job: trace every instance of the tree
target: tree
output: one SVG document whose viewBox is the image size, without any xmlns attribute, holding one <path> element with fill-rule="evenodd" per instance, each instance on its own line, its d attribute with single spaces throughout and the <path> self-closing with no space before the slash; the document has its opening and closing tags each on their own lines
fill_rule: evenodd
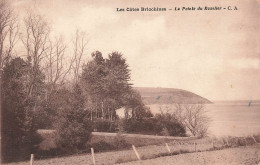
<svg viewBox="0 0 260 165">
<path fill-rule="evenodd" d="M 83 66 L 83 70 L 81 78 L 81 83 L 88 96 L 89 104 L 92 105 L 90 109 L 91 111 L 91 120 L 93 115 L 93 110 L 95 113 L 95 118 L 99 118 L 101 115 L 99 111 L 101 108 L 101 103 L 105 95 L 104 86 L 106 74 L 104 63 L 106 61 L 104 60 L 101 52 L 97 51 L 92 53 L 93 60 L 89 61 L 86 65 Z"/>
<path fill-rule="evenodd" d="M 40 65 L 43 59 L 44 59 L 48 49 L 49 49 L 48 41 L 50 32 L 50 27 L 48 23 L 41 15 L 31 12 L 29 13 L 28 13 L 24 20 L 25 31 L 25 35 L 24 33 L 21 38 L 24 46 L 26 50 L 28 60 L 31 64 L 31 74 L 29 78 L 29 83 L 27 88 L 27 93 L 26 100 L 32 98 L 30 97 L 34 97 L 33 93 L 39 89 L 36 89 L 37 77 L 41 71 Z"/>
<path fill-rule="evenodd" d="M 108 55 L 108 59 L 106 59 L 105 66 L 106 66 L 107 74 L 105 79 L 106 85 L 105 83 L 105 88 L 107 97 L 114 98 L 112 99 L 117 100 L 118 104 L 119 104 L 118 107 L 124 105 L 125 99 L 125 98 L 130 91 L 131 89 L 131 85 L 133 85 L 129 83 L 130 79 L 130 72 L 128 64 L 127 65 L 126 60 L 121 53 L 117 52 L 112 52 L 112 53 Z"/>
<path fill-rule="evenodd" d="M 13 11 L 13 10 L 7 2 L 7 1 L 4 0 L 0 2 L 0 69 L 2 70 L 5 65 L 9 60 L 10 62 L 11 57 L 13 54 L 14 48 L 18 40 L 18 36 L 19 30 L 17 22 L 17 19 Z"/>
<path fill-rule="evenodd" d="M 87 119 L 88 112 L 84 109 L 85 105 L 85 99 L 83 95 L 82 91 L 79 85 L 75 85 L 73 91 L 74 92 L 71 92 L 64 90 L 63 93 L 66 97 L 65 103 L 63 106 L 59 107 L 58 117 L 56 125 L 57 134 L 57 138 L 56 140 L 58 145 L 63 151 L 68 152 L 74 152 L 80 150 L 85 149 L 86 145 L 85 146 L 86 142 L 90 139 L 90 137 L 92 130 L 92 126 L 91 122 Z"/>
<path fill-rule="evenodd" d="M 0 93 L 2 93 L 2 72 L 4 67 L 10 60 L 13 54 L 14 48 L 18 38 L 18 34 L 19 30 L 18 25 L 16 22 L 16 17 L 14 14 L 13 10 L 7 2 L 8 1 L 3 0 L 1 1 L 0 2 Z M 0 121 L 2 117 L 2 97 L 0 94 Z M 2 153 L 1 148 L 1 141 L 3 140 L 0 140 L 0 153 Z M 0 127 L 0 131 L 2 133 L 1 128 L 2 124 Z M 0 137 L 1 137 L 1 133 L 0 133 Z M 0 158 L 1 160 L 1 155 Z"/>
<path fill-rule="evenodd" d="M 88 42 L 86 39 L 86 33 L 77 29 L 73 38 L 73 53 L 72 68 L 74 73 L 73 77 L 74 84 L 77 84 L 79 80 L 79 77 L 81 73 L 82 62 L 82 58 L 85 53 Z"/>
<path fill-rule="evenodd" d="M 200 137 L 206 136 L 209 125 L 209 121 L 210 121 L 206 114 L 205 108 L 203 104 L 176 104 L 175 107 L 176 111 L 175 115 L 180 122 L 182 122 L 185 127 L 195 136 L 202 136 Z"/>
<path fill-rule="evenodd" d="M 67 47 L 67 46 L 64 42 L 62 37 L 58 37 L 60 38 L 55 38 L 55 40 L 53 41 L 49 40 L 49 49 L 44 53 L 46 54 L 44 59 L 45 63 L 44 67 L 44 71 L 46 78 L 46 92 L 45 96 L 47 105 L 47 107 L 50 103 L 53 95 L 57 89 L 59 87 L 63 85 L 66 78 L 72 67 L 73 62 L 70 59 L 69 63 L 66 63 L 65 55 Z"/>
<path fill-rule="evenodd" d="M 11 161 L 22 159 L 32 153 L 37 149 L 37 144 L 39 144 L 41 140 L 39 136 L 36 131 L 37 127 L 35 119 L 35 100 L 33 99 L 27 100 L 26 102 L 24 101 L 27 96 L 27 92 L 26 87 L 28 84 L 28 78 L 31 73 L 31 67 L 30 63 L 26 62 L 20 58 L 16 58 L 10 61 L 12 62 L 6 64 L 3 73 L 3 85 L 6 87 L 3 89 L 2 96 L 3 100 L 2 119 L 1 123 L 2 127 L 2 151 L 4 161 Z M 36 81 L 41 81 L 40 79 Z"/>
<path fill-rule="evenodd" d="M 83 71 L 81 81 L 82 85 L 86 91 L 89 97 L 89 99 L 94 108 L 96 114 L 96 118 L 105 118 L 110 120 L 114 120 L 116 118 L 116 114 L 115 110 L 121 107 L 126 105 L 126 97 L 129 92 L 131 88 L 131 84 L 129 83 L 130 79 L 130 71 L 128 65 L 123 57 L 123 55 L 117 52 L 113 52 L 109 54 L 107 59 L 104 59 L 101 52 L 97 51 L 92 53 L 93 59 L 86 64 L 83 68 Z"/>
<path fill-rule="evenodd" d="M 137 91 L 132 89 L 128 94 L 126 98 L 126 99 L 125 114 L 126 119 L 130 118 L 132 119 L 139 120 L 143 120 L 141 119 L 145 118 L 153 117 L 153 115 L 148 107 L 146 107 L 142 101 L 142 99 L 140 93 Z M 131 112 L 131 117 L 129 116 L 129 112 Z"/>
</svg>

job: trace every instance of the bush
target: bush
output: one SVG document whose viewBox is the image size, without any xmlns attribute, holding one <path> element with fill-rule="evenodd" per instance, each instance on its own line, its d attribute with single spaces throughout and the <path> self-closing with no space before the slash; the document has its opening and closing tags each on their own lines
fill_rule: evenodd
<svg viewBox="0 0 260 165">
<path fill-rule="evenodd" d="M 148 118 L 140 120 L 129 119 L 124 121 L 123 128 L 124 126 L 124 131 L 134 133 L 139 133 L 152 134 L 168 136 L 186 136 L 186 132 L 185 127 L 171 116 L 172 115 L 166 114 L 162 114 L 158 115 L 154 118 Z"/>
<path fill-rule="evenodd" d="M 128 143 L 127 142 L 123 136 L 122 137 L 120 133 L 118 133 L 115 139 L 115 142 L 112 144 L 116 147 L 115 148 L 119 150 L 119 149 L 123 149 L 128 148 L 132 145 Z"/>
<path fill-rule="evenodd" d="M 159 134 L 161 135 L 178 136 L 186 136 L 186 132 L 185 127 L 174 118 L 171 114 L 167 113 L 163 114 L 160 114 L 156 115 L 157 127 L 157 132 L 161 133 Z"/>
<path fill-rule="evenodd" d="M 206 114 L 206 110 L 204 104 L 176 104 L 175 107 L 175 116 L 178 120 L 180 122 L 191 132 L 193 136 L 204 137 L 207 135 L 209 124 L 210 120 Z"/>
<path fill-rule="evenodd" d="M 152 134 L 156 134 L 156 120 L 153 118 L 146 118 L 148 119 L 136 120 L 132 119 L 124 120 L 123 124 L 124 130 L 124 131 L 132 133 L 141 133 Z"/>
<path fill-rule="evenodd" d="M 175 121 L 164 121 L 163 124 L 163 130 L 159 133 L 161 133 L 161 136 L 162 134 L 163 136 L 162 131 L 164 132 L 164 130 L 167 131 L 168 135 L 171 136 L 186 136 L 186 134 L 185 127 L 179 123 Z"/>
<path fill-rule="evenodd" d="M 116 137 L 113 141 L 109 142 L 103 141 L 104 140 L 95 143 L 89 144 L 89 148 L 92 147 L 94 148 L 95 152 L 109 151 L 114 150 L 118 150 L 125 149 L 131 147 L 131 144 L 127 143 L 125 139 L 119 134 L 118 133 Z"/>
<path fill-rule="evenodd" d="M 96 152 L 107 151 L 116 149 L 115 148 L 115 146 L 111 144 L 104 141 L 99 141 L 101 142 L 94 143 L 89 146 L 92 147 L 93 147 L 95 151 Z"/>
<path fill-rule="evenodd" d="M 42 159 L 55 157 L 64 156 L 66 155 L 63 151 L 58 148 L 52 148 L 48 150 L 37 150 L 34 155 L 35 155 L 35 159 Z"/>
<path fill-rule="evenodd" d="M 56 119 L 57 123 L 55 125 L 57 133 L 56 140 L 57 146 L 62 150 L 64 150 L 64 152 L 72 153 L 77 152 L 80 150 L 85 150 L 87 141 L 91 138 L 92 127 L 92 123 L 87 117 L 87 113 L 88 113 L 84 108 L 84 98 L 81 90 L 80 88 L 77 84 L 74 88 L 73 92 L 67 92 L 66 95 L 67 95 L 65 103 L 67 103 L 67 104 L 60 108 L 57 120 Z"/>
<path fill-rule="evenodd" d="M 94 123 L 93 121 L 93 126 L 94 130 L 101 132 L 114 132 L 116 131 L 118 127 L 116 123 L 116 122 L 108 120 L 109 119 L 95 119 Z"/>
<path fill-rule="evenodd" d="M 78 150 L 83 150 L 87 147 L 86 146 L 87 141 L 91 138 L 92 126 L 91 122 L 89 120 L 85 119 L 82 118 L 80 122 L 79 119 L 77 119 L 80 115 L 76 112 L 72 112 L 65 118 L 60 118 L 60 123 L 58 127 L 57 126 L 56 142 L 57 146 L 66 153 L 72 153 L 80 151 Z M 77 116 L 77 118 L 74 117 Z"/>
</svg>

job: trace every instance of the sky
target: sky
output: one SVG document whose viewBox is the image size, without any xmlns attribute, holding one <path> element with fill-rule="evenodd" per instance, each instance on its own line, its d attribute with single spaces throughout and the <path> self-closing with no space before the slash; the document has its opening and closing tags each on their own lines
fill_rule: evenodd
<svg viewBox="0 0 260 165">
<path fill-rule="evenodd" d="M 41 13 L 51 23 L 53 33 L 58 35 L 62 34 L 68 41 L 76 28 L 83 30 L 87 33 L 89 41 L 85 59 L 90 59 L 91 52 L 98 50 L 102 52 L 104 56 L 113 51 L 117 51 L 122 53 L 128 62 L 131 72 L 131 80 L 135 87 L 160 87 L 184 89 L 195 93 L 211 100 L 260 100 L 260 18 L 260 0 L 254 0 L 180 0 L 113 0 L 109 1 L 99 0 L 16 0 L 11 3 L 22 18 L 27 10 L 34 9 Z M 220 6 L 224 7 L 231 6 L 237 6 L 238 11 L 186 11 L 146 12 L 117 12 L 115 8 L 138 7 L 162 7 L 175 9 L 173 7 L 191 7 Z"/>
</svg>

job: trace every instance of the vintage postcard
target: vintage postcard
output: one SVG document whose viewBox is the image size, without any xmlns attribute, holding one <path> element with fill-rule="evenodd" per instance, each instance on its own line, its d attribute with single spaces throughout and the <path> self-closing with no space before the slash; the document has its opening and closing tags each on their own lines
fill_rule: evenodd
<svg viewBox="0 0 260 165">
<path fill-rule="evenodd" d="M 233 164 L 260 165 L 260 10 L 260 0 L 101 0 L 0 0 L 0 65 L 1 163 L 15 165 L 63 165 L 67 164 L 76 165 L 90 164 L 99 165 L 125 164 L 164 165 L 226 165 Z"/>
</svg>

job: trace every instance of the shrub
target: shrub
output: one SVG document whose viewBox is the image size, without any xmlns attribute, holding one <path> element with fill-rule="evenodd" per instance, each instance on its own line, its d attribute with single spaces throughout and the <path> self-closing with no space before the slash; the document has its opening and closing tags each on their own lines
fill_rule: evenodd
<svg viewBox="0 0 260 165">
<path fill-rule="evenodd" d="M 38 92 L 37 94 L 33 93 L 35 97 L 32 98 L 27 96 L 26 90 L 28 79 L 30 76 L 30 65 L 21 58 L 14 58 L 11 62 L 7 64 L 3 71 L 2 84 L 4 86 L 3 90 L 1 94 L 2 104 L 2 117 L 1 124 L 2 128 L 1 132 L 2 138 L 1 140 L 2 144 L 2 161 L 5 162 L 25 159 L 33 152 L 37 149 L 38 145 L 41 141 L 41 137 L 37 134 L 37 130 L 35 118 L 36 114 L 34 111 L 37 100 L 35 98 L 39 96 Z M 37 84 L 35 84 L 35 88 L 39 88 L 40 84 L 42 83 L 42 79 L 39 78 Z"/>
<path fill-rule="evenodd" d="M 173 121 L 165 121 L 165 128 L 168 130 L 169 136 L 186 136 L 186 134 L 185 127 L 181 124 L 177 122 Z"/>
<path fill-rule="evenodd" d="M 131 119 L 125 120 L 123 125 L 124 129 L 126 132 L 137 133 L 138 133 L 155 134 L 156 132 L 156 120 L 153 118 L 146 118 L 148 119 L 137 120 Z"/>
<path fill-rule="evenodd" d="M 122 137 L 120 133 L 118 133 L 115 139 L 115 142 L 112 144 L 114 145 L 116 149 L 121 149 L 128 148 L 132 145 L 128 143 L 127 142 L 123 136 Z"/>
<path fill-rule="evenodd" d="M 118 127 L 116 123 L 116 122 L 108 120 L 109 119 L 95 119 L 94 123 L 93 121 L 93 126 L 94 130 L 101 132 L 114 132 L 116 131 Z"/>
<path fill-rule="evenodd" d="M 156 125 L 157 132 L 161 133 L 159 134 L 161 135 L 178 136 L 186 136 L 186 131 L 184 126 L 179 122 L 175 118 L 172 114 L 166 113 L 160 113 L 162 114 L 157 114 L 155 118 L 157 123 L 156 122 L 157 127 Z"/>
<path fill-rule="evenodd" d="M 186 136 L 186 131 L 184 126 L 176 120 L 169 114 L 161 114 L 159 115 L 158 115 L 154 118 L 147 118 L 140 120 L 129 119 L 124 121 L 123 127 L 126 132 L 136 133 L 155 134 L 167 136 Z"/>
<path fill-rule="evenodd" d="M 91 122 L 87 117 L 87 111 L 84 110 L 84 97 L 82 96 L 82 92 L 79 86 L 77 84 L 74 88 L 73 92 L 69 92 L 65 93 L 67 94 L 66 100 L 67 104 L 60 108 L 57 120 L 56 119 L 57 123 L 55 125 L 57 133 L 56 138 L 56 142 L 58 147 L 65 152 L 77 152 L 80 150 L 85 150 L 87 141 L 91 138 L 92 127 L 92 123 Z"/>
<path fill-rule="evenodd" d="M 78 152 L 80 150 L 84 150 L 86 147 L 86 142 L 91 138 L 92 126 L 90 121 L 83 118 L 81 122 L 74 118 L 76 116 L 80 116 L 75 113 L 71 112 L 73 113 L 71 114 L 65 118 L 59 119 L 60 123 L 57 129 L 56 141 L 58 148 L 59 148 L 65 151 L 64 152 L 68 151 L 68 153 L 74 152 Z"/>
<path fill-rule="evenodd" d="M 89 146 L 92 147 L 93 147 L 95 151 L 96 152 L 107 151 L 116 149 L 115 148 L 115 146 L 111 144 L 104 141 L 99 141 L 101 142 L 94 143 Z"/>
<path fill-rule="evenodd" d="M 209 124 L 210 120 L 206 114 L 206 110 L 204 104 L 176 104 L 175 106 L 175 110 L 174 115 L 178 121 L 182 123 L 192 134 L 193 136 L 204 137 L 207 135 Z"/>
<path fill-rule="evenodd" d="M 116 138 L 114 138 L 116 139 L 110 142 L 102 141 L 104 140 L 95 143 L 89 144 L 89 148 L 92 147 L 94 148 L 95 152 L 107 151 L 112 150 L 118 150 L 127 148 L 131 147 L 131 144 L 127 143 L 125 139 L 119 134 L 117 134 Z"/>
<path fill-rule="evenodd" d="M 49 150 L 37 150 L 35 153 L 35 158 L 38 159 L 42 159 L 56 157 L 60 156 L 65 155 L 59 148 L 52 148 Z"/>
</svg>

